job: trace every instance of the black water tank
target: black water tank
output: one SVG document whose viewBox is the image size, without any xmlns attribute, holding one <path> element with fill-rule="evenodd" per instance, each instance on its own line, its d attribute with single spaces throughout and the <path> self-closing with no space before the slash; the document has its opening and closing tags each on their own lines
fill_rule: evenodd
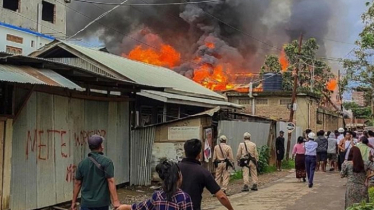
<svg viewBox="0 0 374 210">
<path fill-rule="evenodd" d="M 263 91 L 282 91 L 282 74 L 272 73 L 266 73 L 265 75 L 264 73 L 263 87 Z"/>
</svg>

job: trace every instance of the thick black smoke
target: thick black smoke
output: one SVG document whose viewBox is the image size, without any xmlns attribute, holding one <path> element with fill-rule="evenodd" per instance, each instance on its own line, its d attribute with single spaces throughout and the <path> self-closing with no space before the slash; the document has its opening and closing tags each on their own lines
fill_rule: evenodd
<svg viewBox="0 0 374 210">
<path fill-rule="evenodd" d="M 158 41 L 170 44 L 182 54 L 182 65 L 174 69 L 187 76 L 191 77 L 196 66 L 207 63 L 213 66 L 222 63 L 230 63 L 235 70 L 258 72 L 266 54 L 279 54 L 283 44 L 297 38 L 302 31 L 307 37 L 317 37 L 321 47 L 320 55 L 325 53 L 323 37 L 328 33 L 329 27 L 328 23 L 334 8 L 334 3 L 340 2 L 336 0 L 329 1 L 325 0 L 221 0 L 220 2 L 171 6 L 123 6 L 117 9 L 78 35 L 83 38 L 98 36 L 110 52 L 117 54 L 127 54 L 135 45 L 144 44 L 156 47 Z M 68 34 L 73 34 L 97 16 L 110 9 L 112 6 L 86 4 L 74 1 L 68 6 L 90 17 L 91 19 L 83 17 L 73 10 L 68 10 Z M 176 0 L 143 0 L 131 1 L 127 3 L 159 3 L 176 2 Z M 150 43 L 146 36 L 151 33 L 158 35 L 157 41 Z M 207 41 L 215 44 L 214 50 L 206 46 Z M 197 56 L 203 58 L 197 62 L 189 62 Z M 109 2 L 122 2 L 122 0 L 112 0 Z"/>
</svg>

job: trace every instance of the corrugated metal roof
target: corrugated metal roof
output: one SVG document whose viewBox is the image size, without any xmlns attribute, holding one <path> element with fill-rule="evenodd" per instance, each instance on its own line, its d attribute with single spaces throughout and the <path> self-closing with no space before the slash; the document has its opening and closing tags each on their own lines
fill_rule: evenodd
<svg viewBox="0 0 374 210">
<path fill-rule="evenodd" d="M 198 94 L 212 97 L 224 100 L 225 97 L 206 88 L 188 78 L 181 75 L 169 69 L 162 67 L 151 65 L 141 62 L 135 61 L 111 54 L 95 50 L 81 46 L 64 42 L 60 42 L 91 58 L 92 59 L 130 79 L 139 84 L 147 85 L 151 86 L 160 87 L 171 88 L 175 90 L 186 92 L 194 94 Z"/>
<path fill-rule="evenodd" d="M 194 97 L 181 95 L 179 94 L 175 94 L 164 92 L 148 90 L 143 90 L 139 93 L 136 93 L 139 95 L 150 98 L 167 103 L 183 104 L 187 104 L 185 103 L 181 103 L 181 101 L 189 102 L 195 104 L 200 104 L 200 106 L 207 107 L 214 107 L 218 106 L 225 107 L 239 108 L 243 108 L 243 106 L 236 104 L 224 101 Z"/>
<path fill-rule="evenodd" d="M 82 90 L 82 88 L 66 78 L 51 70 L 47 69 L 37 69 L 27 66 L 5 65 L 0 64 L 0 81 L 28 84 L 35 84 L 42 85 L 55 86 L 67 88 L 72 89 Z"/>
</svg>

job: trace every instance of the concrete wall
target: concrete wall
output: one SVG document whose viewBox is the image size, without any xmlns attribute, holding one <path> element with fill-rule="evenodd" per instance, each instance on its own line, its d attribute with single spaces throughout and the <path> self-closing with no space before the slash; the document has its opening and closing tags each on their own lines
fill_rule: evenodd
<svg viewBox="0 0 374 210">
<path fill-rule="evenodd" d="M 0 21 L 6 23 L 35 31 L 37 31 L 37 23 L 38 17 L 37 12 L 38 4 L 41 4 L 43 0 L 21 0 L 20 1 L 19 11 L 14 11 L 7 9 L 3 8 L 3 0 L 0 0 Z M 42 28 L 41 33 L 48 34 L 57 34 L 54 36 L 60 37 L 66 35 L 66 9 L 65 4 L 63 0 L 44 0 L 45 1 L 51 3 L 55 5 L 55 22 L 51 23 L 46 21 L 41 21 Z M 17 1 L 19 0 L 15 0 L 13 1 Z"/>
<path fill-rule="evenodd" d="M 295 112 L 294 119 L 297 126 L 304 130 L 308 128 L 312 129 L 313 131 L 324 130 L 335 130 L 342 126 L 343 122 L 342 119 L 338 114 L 323 110 L 321 120 L 317 120 L 318 113 L 317 110 L 319 110 L 318 103 L 314 98 L 307 96 L 298 96 L 296 101 L 297 105 L 297 111 Z M 255 115 L 268 117 L 274 119 L 281 119 L 287 121 L 289 120 L 290 111 L 285 104 L 280 103 L 281 100 L 290 100 L 290 96 L 259 96 L 255 98 Z M 245 106 L 245 112 L 251 114 L 252 114 L 252 101 L 246 96 L 236 96 L 232 97 L 228 97 L 230 102 L 237 103 Z M 258 101 L 263 99 L 267 99 L 268 104 L 259 104 Z M 245 104 L 241 103 L 244 102 Z"/>
<path fill-rule="evenodd" d="M 0 26 L 0 51 L 3 52 L 7 52 L 7 46 L 18 48 L 22 49 L 22 55 L 28 55 L 32 52 L 33 52 L 47 44 L 51 42 L 53 39 L 44 38 L 42 37 L 39 39 L 37 35 L 17 30 L 2 26 Z M 22 37 L 23 40 L 22 43 L 19 43 L 7 40 L 7 36 L 8 34 L 13 36 Z M 32 43 L 33 41 L 33 45 L 32 47 Z"/>
</svg>

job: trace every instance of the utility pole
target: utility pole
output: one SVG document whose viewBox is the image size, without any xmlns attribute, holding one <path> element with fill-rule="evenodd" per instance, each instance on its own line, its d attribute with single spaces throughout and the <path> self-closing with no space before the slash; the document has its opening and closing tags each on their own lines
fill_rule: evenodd
<svg viewBox="0 0 374 210">
<path fill-rule="evenodd" d="M 300 59 L 302 44 L 303 34 L 301 34 L 299 39 L 298 54 L 298 59 L 295 71 L 294 80 L 293 90 L 292 95 L 291 106 L 289 122 L 293 123 L 294 114 L 296 106 L 295 105 L 297 93 L 297 88 L 298 78 Z M 289 160 L 289 154 L 291 143 L 292 132 L 288 132 L 287 148 L 286 153 L 286 160 Z"/>
<path fill-rule="evenodd" d="M 341 113 L 343 113 L 343 98 L 342 94 L 343 94 L 341 90 L 342 90 L 341 83 L 341 72 L 342 71 L 338 70 L 338 92 L 340 103 L 340 109 Z M 341 115 L 343 115 L 343 126 L 345 129 L 346 125 L 344 119 L 344 114 Z"/>
</svg>

